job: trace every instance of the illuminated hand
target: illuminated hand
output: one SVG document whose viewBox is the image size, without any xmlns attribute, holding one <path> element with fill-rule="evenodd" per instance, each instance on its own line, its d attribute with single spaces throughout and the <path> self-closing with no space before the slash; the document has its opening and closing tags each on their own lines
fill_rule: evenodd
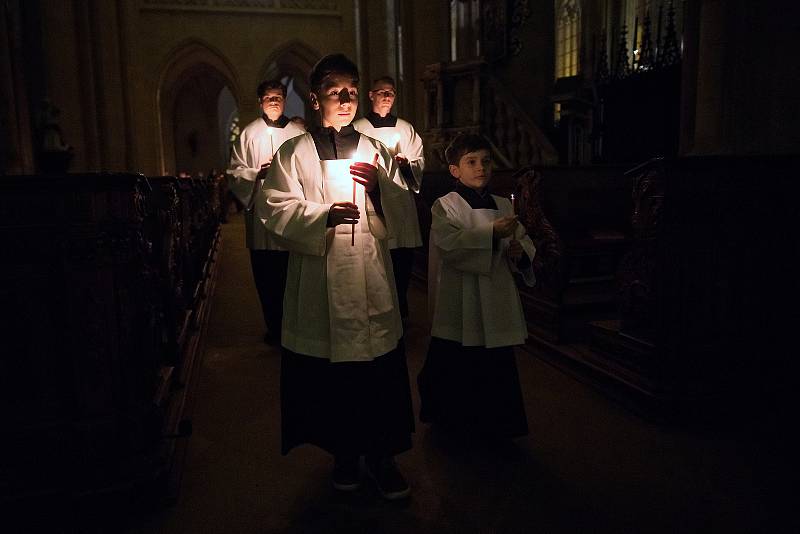
<svg viewBox="0 0 800 534">
<path fill-rule="evenodd" d="M 409 161 L 405 156 L 401 154 L 397 154 L 394 158 L 398 165 L 402 167 L 409 166 Z"/>
<path fill-rule="evenodd" d="M 493 237 L 501 239 L 511 236 L 516 228 L 517 224 L 517 216 L 508 216 L 497 219 L 493 222 Z"/>
<path fill-rule="evenodd" d="M 350 202 L 335 202 L 330 208 L 327 221 L 327 227 L 334 227 L 340 224 L 355 224 L 360 217 L 358 206 Z"/>
<path fill-rule="evenodd" d="M 508 250 L 507 252 L 508 256 L 512 261 L 517 262 L 522 256 L 523 248 L 520 242 L 512 239 L 509 244 Z"/>
<path fill-rule="evenodd" d="M 378 182 L 378 171 L 377 167 L 378 155 L 376 152 L 372 164 L 364 162 L 356 162 L 350 166 L 350 171 L 354 181 L 364 186 L 367 192 L 372 192 L 375 188 Z"/>
</svg>

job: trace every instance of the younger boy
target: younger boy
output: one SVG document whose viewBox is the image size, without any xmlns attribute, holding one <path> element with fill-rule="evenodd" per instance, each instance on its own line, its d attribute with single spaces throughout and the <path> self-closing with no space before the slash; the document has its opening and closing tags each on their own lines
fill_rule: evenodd
<svg viewBox="0 0 800 534">
<path fill-rule="evenodd" d="M 425 363 L 418 377 L 421 400 L 421 420 L 457 432 L 469 431 L 477 438 L 513 438 L 527 434 L 527 423 L 514 354 L 512 346 L 522 344 L 527 336 L 526 324 L 512 271 L 521 273 L 526 284 L 533 285 L 535 279 L 530 265 L 536 249 L 519 223 L 509 200 L 489 193 L 487 187 L 493 174 L 489 142 L 477 135 L 458 135 L 446 151 L 450 172 L 458 181 L 455 190 L 437 200 L 433 205 L 429 256 L 429 303 L 432 314 L 432 337 Z"/>
</svg>

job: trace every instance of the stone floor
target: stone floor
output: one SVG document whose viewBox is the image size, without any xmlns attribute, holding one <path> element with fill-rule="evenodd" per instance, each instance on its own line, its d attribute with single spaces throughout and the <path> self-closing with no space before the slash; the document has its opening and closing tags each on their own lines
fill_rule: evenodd
<svg viewBox="0 0 800 534">
<path fill-rule="evenodd" d="M 413 449 L 397 459 L 413 488 L 412 498 L 404 503 L 384 503 L 369 485 L 353 495 L 338 495 L 329 484 L 330 457 L 311 446 L 300 447 L 284 457 L 279 454 L 279 349 L 263 344 L 263 324 L 243 242 L 243 223 L 238 215 L 224 226 L 220 276 L 215 294 L 193 414 L 194 433 L 190 440 L 180 494 L 175 505 L 135 516 L 125 532 L 133 533 L 514 533 L 607 532 L 611 533 L 744 532 L 794 532 L 779 520 L 780 503 L 791 500 L 776 490 L 778 481 L 789 474 L 774 438 L 742 437 L 737 433 L 689 431 L 676 425 L 667 427 L 638 417 L 524 350 L 517 355 L 531 433 L 507 448 L 488 450 L 452 442 L 418 423 Z M 426 296 L 422 287 L 411 287 L 412 317 L 406 336 L 412 384 L 422 364 L 427 343 Z"/>
</svg>

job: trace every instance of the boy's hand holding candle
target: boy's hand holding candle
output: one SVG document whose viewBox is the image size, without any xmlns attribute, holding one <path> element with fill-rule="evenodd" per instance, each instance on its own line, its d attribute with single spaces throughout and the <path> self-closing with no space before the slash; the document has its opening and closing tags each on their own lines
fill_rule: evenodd
<svg viewBox="0 0 800 534">
<path fill-rule="evenodd" d="M 372 192 L 378 184 L 378 170 L 377 166 L 378 162 L 378 154 L 376 153 L 371 164 L 364 162 L 356 162 L 350 166 L 350 171 L 354 181 L 364 186 L 367 192 Z"/>
<path fill-rule="evenodd" d="M 354 224 L 360 219 L 360 213 L 357 205 L 351 202 L 334 202 L 331 207 L 328 214 L 327 227 L 334 227 L 340 224 Z"/>
</svg>

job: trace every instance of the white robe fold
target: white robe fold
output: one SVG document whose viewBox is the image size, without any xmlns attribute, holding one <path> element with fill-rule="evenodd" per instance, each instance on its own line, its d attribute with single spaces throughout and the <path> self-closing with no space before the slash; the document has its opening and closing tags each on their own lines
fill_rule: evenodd
<svg viewBox="0 0 800 534">
<path fill-rule="evenodd" d="M 387 147 L 392 155 L 401 154 L 408 159 L 414 179 L 413 183 L 408 183 L 400 172 L 396 173 L 395 182 L 409 191 L 402 200 L 402 207 L 406 224 L 397 230 L 397 235 L 392 237 L 389 242 L 389 249 L 402 248 L 412 248 L 422 246 L 422 241 L 414 194 L 419 192 L 423 177 L 424 163 L 423 145 L 420 137 L 409 122 L 398 118 L 396 126 L 376 128 L 367 119 L 363 117 L 353 122 L 353 126 L 360 132 L 380 141 Z"/>
<path fill-rule="evenodd" d="M 432 208 L 432 222 L 429 255 L 429 307 L 432 319 L 432 336 L 455 341 L 467 346 L 484 346 L 488 348 L 522 344 L 527 336 L 527 327 L 512 271 L 519 272 L 527 285 L 532 286 L 535 282 L 532 266 L 520 272 L 515 263 L 508 259 L 507 251 L 511 238 L 500 239 L 496 247 L 493 242 L 493 220 L 513 214 L 513 207 L 508 199 L 492 195 L 499 209 L 474 209 L 456 192 L 451 192 L 437 200 Z M 532 261 L 536 250 L 522 225 L 518 225 L 514 236 L 521 244 L 527 257 Z"/>
<path fill-rule="evenodd" d="M 383 216 L 378 215 L 363 186 L 356 185 L 356 203 L 362 216 L 358 224 L 327 228 L 328 211 L 335 201 L 352 201 L 353 181 L 349 172 L 350 159 L 320 161 L 311 134 L 303 134 L 285 143 L 277 154 L 269 170 L 256 206 L 260 218 L 279 244 L 290 251 L 289 265 L 284 302 L 282 342 L 285 347 L 297 353 L 340 361 L 369 361 L 396 348 L 402 329 L 387 239 L 402 220 L 401 199 L 408 192 L 393 181 L 397 166 L 388 150 L 381 143 L 362 134 L 359 141 L 356 160 L 371 162 L 378 152 L 379 185 Z"/>
<path fill-rule="evenodd" d="M 291 121 L 283 128 L 269 127 L 261 116 L 243 128 L 238 144 L 233 146 L 229 168 L 227 172 L 229 189 L 245 207 L 246 247 L 253 250 L 277 250 L 281 249 L 269 235 L 253 209 L 253 195 L 260 188 L 261 182 L 258 177 L 262 165 L 270 162 L 281 145 L 289 139 L 305 132 Z"/>
</svg>

